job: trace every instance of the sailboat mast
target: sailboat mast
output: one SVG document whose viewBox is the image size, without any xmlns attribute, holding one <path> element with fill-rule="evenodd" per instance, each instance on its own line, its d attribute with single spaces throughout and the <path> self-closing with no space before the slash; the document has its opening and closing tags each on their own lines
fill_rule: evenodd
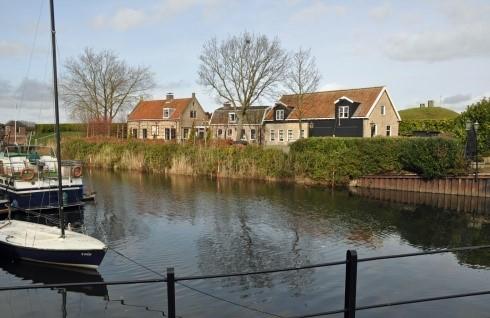
<svg viewBox="0 0 490 318">
<path fill-rule="evenodd" d="M 50 0 L 51 28 L 52 51 L 53 67 L 53 80 L 54 92 L 55 114 L 55 122 L 56 144 L 57 169 L 58 177 L 58 199 L 59 217 L 61 233 L 61 237 L 65 237 L 65 229 L 63 207 L 62 175 L 61 158 L 61 139 L 60 132 L 59 115 L 58 92 L 57 70 L 56 51 L 56 35 L 54 13 L 54 7 L 53 0 Z"/>
</svg>

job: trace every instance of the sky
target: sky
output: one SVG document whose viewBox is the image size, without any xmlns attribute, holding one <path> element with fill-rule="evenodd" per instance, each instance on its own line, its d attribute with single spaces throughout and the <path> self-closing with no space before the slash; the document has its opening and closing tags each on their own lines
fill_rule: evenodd
<svg viewBox="0 0 490 318">
<path fill-rule="evenodd" d="M 176 98 L 189 97 L 194 91 L 205 110 L 212 111 L 219 106 L 214 94 L 196 83 L 200 52 L 205 41 L 215 37 L 220 40 L 246 31 L 279 39 L 283 48 L 289 52 L 310 47 L 321 74 L 320 90 L 363 87 L 386 85 L 398 109 L 413 107 L 430 99 L 458 112 L 485 96 L 490 96 L 490 1 L 486 0 L 379 0 L 247 0 L 132 0 L 55 0 L 55 6 L 59 71 L 63 76 L 63 64 L 68 58 L 77 57 L 87 46 L 98 51 L 111 50 L 129 64 L 149 66 L 155 75 L 157 85 L 149 94 L 156 99 L 164 98 L 166 92 L 173 92 Z M 54 121 L 48 0 L 0 0 L 0 122 L 16 119 L 48 123 Z M 61 104 L 61 117 L 64 122 L 71 122 L 65 106 Z M 263 100 L 266 105 L 273 101 Z"/>
</svg>

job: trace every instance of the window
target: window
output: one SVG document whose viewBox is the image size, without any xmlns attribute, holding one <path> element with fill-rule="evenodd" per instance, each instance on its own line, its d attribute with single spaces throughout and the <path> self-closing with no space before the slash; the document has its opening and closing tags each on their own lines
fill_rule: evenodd
<svg viewBox="0 0 490 318">
<path fill-rule="evenodd" d="M 170 118 L 171 115 L 173 110 L 172 108 L 164 108 L 163 111 L 163 118 L 166 119 Z"/>
<path fill-rule="evenodd" d="M 386 114 L 386 110 L 384 105 L 382 105 L 381 108 L 381 115 L 385 115 Z"/>
<path fill-rule="evenodd" d="M 289 141 L 293 140 L 293 131 L 290 129 L 288 129 L 287 134 L 287 140 Z"/>
<path fill-rule="evenodd" d="M 284 130 L 280 129 L 279 132 L 279 141 L 282 142 L 284 141 Z"/>
<path fill-rule="evenodd" d="M 250 134 L 250 138 L 251 140 L 255 140 L 256 138 L 256 131 L 255 129 L 251 129 Z"/>
<path fill-rule="evenodd" d="M 228 136 L 231 136 L 232 134 L 232 129 L 228 129 Z"/>
<path fill-rule="evenodd" d="M 197 114 L 196 110 L 191 110 L 190 113 L 190 118 L 196 118 L 197 116 Z"/>
<path fill-rule="evenodd" d="M 183 137 L 184 139 L 188 139 L 189 137 L 189 128 L 184 128 L 183 131 Z"/>
<path fill-rule="evenodd" d="M 142 130 L 142 135 L 143 139 L 147 139 L 147 129 L 145 128 L 143 129 Z"/>
<path fill-rule="evenodd" d="M 386 127 L 386 136 L 391 136 L 391 126 L 389 125 L 387 126 Z"/>
<path fill-rule="evenodd" d="M 302 129 L 300 131 L 300 138 L 305 138 L 305 133 L 304 135 L 305 131 L 306 130 Z"/>
<path fill-rule="evenodd" d="M 276 120 L 284 120 L 284 110 L 282 109 L 278 109 L 280 110 L 276 110 Z"/>
<path fill-rule="evenodd" d="M 348 118 L 349 116 L 349 106 L 339 106 L 339 118 Z"/>
<path fill-rule="evenodd" d="M 135 128 L 133 128 L 131 134 L 133 138 L 137 138 L 138 130 Z"/>
<path fill-rule="evenodd" d="M 275 130 L 272 130 L 271 128 L 270 133 L 270 141 L 275 141 Z"/>
<path fill-rule="evenodd" d="M 236 121 L 236 114 L 233 112 L 232 112 L 228 114 L 229 116 L 229 122 L 231 123 L 235 123 Z"/>
<path fill-rule="evenodd" d="M 217 132 L 217 136 L 221 136 L 223 132 L 223 130 L 222 129 L 218 129 Z"/>
<path fill-rule="evenodd" d="M 245 129 L 241 129 L 241 138 L 242 140 L 246 140 L 246 134 Z"/>
<path fill-rule="evenodd" d="M 154 125 L 152 126 L 151 127 L 151 135 L 155 138 L 158 134 L 158 126 Z"/>
</svg>

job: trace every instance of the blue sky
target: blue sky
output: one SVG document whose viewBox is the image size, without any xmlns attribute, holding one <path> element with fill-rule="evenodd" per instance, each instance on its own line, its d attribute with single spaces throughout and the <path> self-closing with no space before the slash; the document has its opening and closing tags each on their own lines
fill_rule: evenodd
<svg viewBox="0 0 490 318">
<path fill-rule="evenodd" d="M 490 94 L 490 2 L 486 0 L 421 0 L 401 1 L 271 0 L 267 1 L 209 0 L 141 0 L 137 1 L 87 0 L 83 1 L 55 0 L 58 44 L 61 73 L 64 59 L 80 54 L 86 46 L 97 50 L 111 49 L 130 64 L 150 66 L 156 76 L 157 86 L 150 94 L 155 98 L 161 98 L 170 91 L 181 97 L 188 97 L 194 91 L 207 111 L 211 111 L 219 106 L 211 92 L 205 90 L 196 83 L 199 53 L 204 42 L 213 37 L 220 39 L 246 31 L 278 37 L 285 49 L 311 48 L 322 76 L 321 90 L 382 85 L 387 86 L 398 108 L 402 109 L 431 99 L 459 112 L 470 103 Z M 0 0 L 0 123 L 14 118 L 51 123 L 54 112 L 52 108 L 49 19 L 49 0 L 26 0 L 20 1 Z M 70 120 L 62 108 L 62 120 Z"/>
</svg>

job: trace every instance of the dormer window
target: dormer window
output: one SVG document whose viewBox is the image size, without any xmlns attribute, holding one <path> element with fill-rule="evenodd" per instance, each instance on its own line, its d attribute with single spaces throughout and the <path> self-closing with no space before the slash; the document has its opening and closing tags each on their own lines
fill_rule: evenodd
<svg viewBox="0 0 490 318">
<path fill-rule="evenodd" d="M 349 118 L 349 106 L 339 106 L 338 117 L 341 118 Z"/>
<path fill-rule="evenodd" d="M 276 110 L 276 120 L 284 120 L 284 110 L 282 109 L 278 109 L 280 110 Z"/>
<path fill-rule="evenodd" d="M 229 115 L 229 123 L 236 123 L 236 113 L 232 112 L 231 112 L 227 115 Z"/>
<path fill-rule="evenodd" d="M 172 108 L 164 108 L 163 111 L 163 117 L 164 119 L 168 119 L 170 118 L 172 114 L 174 109 Z"/>
</svg>

